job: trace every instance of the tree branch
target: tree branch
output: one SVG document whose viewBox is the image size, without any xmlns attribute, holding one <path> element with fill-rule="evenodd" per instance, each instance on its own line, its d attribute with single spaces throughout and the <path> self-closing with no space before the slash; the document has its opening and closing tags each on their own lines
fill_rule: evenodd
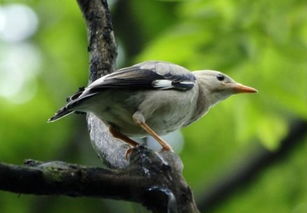
<svg viewBox="0 0 307 213">
<path fill-rule="evenodd" d="M 86 196 L 117 199 L 138 202 L 142 204 L 155 212 L 174 212 L 193 213 L 198 211 L 193 200 L 192 192 L 182 177 L 182 165 L 180 160 L 176 154 L 163 152 L 159 154 L 140 146 L 132 150 L 130 159 L 131 165 L 124 169 L 108 169 L 93 167 L 89 167 L 57 161 L 44 163 L 27 159 L 24 166 L 18 166 L 0 163 L 0 189 L 17 193 L 44 195 L 64 195 L 77 197 Z"/>
<path fill-rule="evenodd" d="M 212 183 L 210 188 L 205 189 L 204 193 L 200 197 L 198 203 L 200 210 L 205 210 L 209 211 L 213 209 L 220 203 L 226 199 L 235 192 L 239 188 L 248 184 L 266 169 L 281 160 L 286 156 L 290 154 L 293 149 L 301 142 L 303 142 L 303 137 L 305 137 L 307 133 L 307 121 L 303 120 L 297 120 L 291 126 L 288 134 L 280 143 L 279 149 L 273 152 L 267 150 L 261 147 L 257 150 L 253 150 L 253 152 L 246 155 L 249 157 L 246 157 L 239 162 L 245 162 L 238 167 L 234 167 L 229 174 L 224 175 L 216 180 L 214 183 Z"/>
<path fill-rule="evenodd" d="M 77 1 L 86 21 L 88 28 L 88 37 L 89 43 L 88 50 L 90 54 L 90 81 L 93 81 L 102 76 L 112 72 L 114 69 L 117 52 L 112 23 L 110 12 L 108 8 L 107 0 L 77 0 Z"/>
<path fill-rule="evenodd" d="M 77 0 L 80 8 L 86 21 L 88 29 L 88 43 L 89 41 L 88 49 L 90 57 L 90 82 L 115 70 L 115 61 L 117 54 L 116 46 L 110 13 L 108 7 L 107 0 Z M 124 156 L 129 147 L 129 146 L 120 140 L 113 137 L 110 133 L 106 124 L 95 116 L 96 115 L 89 113 L 87 119 L 88 127 L 92 144 L 97 153 L 104 163 L 110 167 L 117 168 L 124 168 L 128 166 L 128 163 Z"/>
<path fill-rule="evenodd" d="M 42 195 L 57 195 L 80 196 L 90 196 L 130 200 L 131 198 L 129 189 L 133 187 L 135 180 L 127 176 L 116 171 L 100 168 L 91 168 L 78 165 L 61 162 L 58 161 L 45 163 L 31 160 L 25 162 L 26 166 L 18 166 L 7 164 L 0 164 L 0 188 L 3 190 L 19 193 Z"/>
</svg>

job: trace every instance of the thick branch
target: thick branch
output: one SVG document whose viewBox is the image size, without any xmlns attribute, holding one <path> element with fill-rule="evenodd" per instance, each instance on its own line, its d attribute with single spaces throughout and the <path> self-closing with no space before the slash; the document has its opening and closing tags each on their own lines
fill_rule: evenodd
<svg viewBox="0 0 307 213">
<path fill-rule="evenodd" d="M 140 184 L 136 184 L 136 181 L 147 182 L 144 180 L 140 181 L 139 178 L 132 178 L 125 174 L 119 174 L 117 171 L 100 168 L 93 168 L 61 162 L 50 162 L 44 163 L 30 160 L 26 162 L 26 166 L 18 166 L 7 164 L 0 164 L 0 189 L 17 193 L 44 195 L 57 195 L 80 196 L 91 196 L 108 198 L 129 200 L 133 200 L 132 191 L 131 189 L 137 187 L 141 187 Z"/>
<path fill-rule="evenodd" d="M 117 54 L 115 41 L 110 13 L 108 7 L 107 0 L 77 0 L 81 10 L 85 18 L 88 28 L 88 35 L 89 43 L 88 50 L 90 54 L 90 82 L 96 79 L 113 71 Z"/>
<path fill-rule="evenodd" d="M 142 204 L 155 212 L 169 212 L 173 213 L 177 212 L 190 213 L 198 212 L 190 189 L 182 177 L 182 165 L 176 154 L 163 152 L 158 154 L 143 147 L 139 147 L 132 150 L 130 160 L 132 165 L 122 170 L 84 167 L 83 166 L 61 162 L 49 162 L 45 163 L 29 160 L 27 161 L 25 166 L 18 166 L 6 164 L 0 164 L 0 189 L 17 193 L 45 195 L 89 196 L 124 200 L 138 202 Z"/>
<path fill-rule="evenodd" d="M 88 29 L 88 39 L 89 43 L 88 48 L 90 59 L 90 82 L 102 76 L 112 72 L 115 68 L 115 60 L 117 55 L 115 39 L 114 37 L 110 13 L 108 7 L 107 0 L 77 0 L 80 8 L 86 21 Z M 119 140 L 114 138 L 110 133 L 106 124 L 94 115 L 90 113 L 87 118 L 88 127 L 92 144 L 94 148 L 100 157 L 109 167 L 118 168 L 123 168 L 128 166 L 128 163 L 124 156 L 129 147 L 129 146 Z"/>
</svg>

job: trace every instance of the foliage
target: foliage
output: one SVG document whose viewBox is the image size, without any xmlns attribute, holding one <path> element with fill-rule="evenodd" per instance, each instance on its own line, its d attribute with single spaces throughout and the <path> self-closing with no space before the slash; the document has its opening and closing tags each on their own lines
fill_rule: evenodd
<svg viewBox="0 0 307 213">
<path fill-rule="evenodd" d="M 230 98 L 214 108 L 202 119 L 193 125 L 183 130 L 185 141 L 181 156 L 185 164 L 185 175 L 197 195 L 202 193 L 220 175 L 234 165 L 241 164 L 254 147 L 260 144 L 273 152 L 278 149 L 280 140 L 286 135 L 293 119 L 307 119 L 307 2 L 300 0 L 246 1 L 206 0 L 157 1 L 153 0 L 130 0 L 124 13 L 117 13 L 123 1 L 113 1 L 114 25 L 127 29 L 117 29 L 116 33 L 120 45 L 122 64 L 129 61 L 136 62 L 155 59 L 174 62 L 191 69 L 215 69 L 225 72 L 238 81 L 259 89 L 259 95 L 241 95 Z M 0 85 L 0 118 L 2 122 L 0 129 L 0 161 L 19 163 L 28 158 L 43 160 L 69 160 L 77 163 L 100 164 L 91 148 L 83 120 L 77 115 L 49 125 L 45 122 L 64 101 L 65 97 L 87 83 L 87 59 L 86 34 L 84 24 L 76 2 L 67 0 L 57 1 L 33 1 L 14 0 L 15 3 L 26 4 L 36 12 L 39 22 L 37 30 L 32 36 L 17 42 L 9 42 L 1 39 L 1 10 L 6 6 L 12 4 L 13 0 L 0 0 L 0 83 L 10 80 L 9 90 L 17 86 L 18 78 L 26 71 L 30 75 L 20 87 L 19 92 L 9 95 Z M 219 213 L 244 212 L 287 212 L 300 213 L 307 212 L 307 175 L 306 164 L 307 138 L 298 148 L 277 165 L 266 170 L 247 187 L 242 188 L 229 199 L 219 205 L 213 212 Z M 38 205 L 46 212 L 112 212 L 133 212 L 135 208 L 126 203 L 103 202 L 87 199 L 53 198 L 38 198 L 30 196 L 18 196 L 0 191 L 0 212 L 24 213 L 29 212 L 42 212 Z M 12 51 L 12 56 L 19 69 L 12 78 L 7 77 L 10 72 L 5 65 L 8 51 Z M 137 43 L 142 51 L 137 53 L 134 58 L 125 53 L 125 47 L 129 45 L 125 36 Z M 18 54 L 12 50 L 18 47 L 31 48 L 36 58 L 26 57 L 26 60 L 18 60 Z M 128 18 L 139 32 L 129 32 L 130 27 L 122 24 Z M 38 64 L 35 72 L 25 70 L 27 59 L 30 64 Z"/>
</svg>

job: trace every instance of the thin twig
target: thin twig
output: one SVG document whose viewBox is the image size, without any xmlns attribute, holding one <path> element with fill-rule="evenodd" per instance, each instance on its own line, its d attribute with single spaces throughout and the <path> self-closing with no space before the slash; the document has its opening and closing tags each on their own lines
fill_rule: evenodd
<svg viewBox="0 0 307 213">
<path fill-rule="evenodd" d="M 199 208 L 202 210 L 211 210 L 224 200 L 228 198 L 239 188 L 250 183 L 255 178 L 267 168 L 271 166 L 275 163 L 281 160 L 286 156 L 290 154 L 293 149 L 301 142 L 303 142 L 303 137 L 307 135 L 307 121 L 301 120 L 297 120 L 292 124 L 288 134 L 280 143 L 280 148 L 277 150 L 272 152 L 260 147 L 256 150 L 253 150 L 251 154 L 247 154 L 248 158 L 245 157 L 240 161 L 245 163 L 237 167 L 233 167 L 231 173 L 224 174 L 221 178 L 217 178 L 217 180 L 213 183 L 212 183 L 210 188 L 206 188 L 204 192 L 200 197 L 198 201 Z"/>
</svg>

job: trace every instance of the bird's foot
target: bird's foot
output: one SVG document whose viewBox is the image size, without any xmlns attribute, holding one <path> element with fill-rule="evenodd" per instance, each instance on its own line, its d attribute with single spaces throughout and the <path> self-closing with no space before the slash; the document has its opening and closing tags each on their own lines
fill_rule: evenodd
<svg viewBox="0 0 307 213">
<path fill-rule="evenodd" d="M 128 149 L 127 150 L 125 153 L 125 157 L 127 161 L 130 159 L 130 156 L 132 152 L 135 147 L 131 147 Z"/>
<path fill-rule="evenodd" d="M 132 117 L 136 124 L 137 124 L 142 128 L 150 135 L 162 146 L 162 150 L 160 151 L 169 151 L 173 152 L 173 150 L 169 144 L 162 138 L 150 127 L 145 123 L 145 119 L 143 115 L 138 111 L 135 113 L 134 113 Z"/>
<path fill-rule="evenodd" d="M 174 152 L 174 151 L 171 146 L 166 146 L 162 147 L 163 148 L 159 151 L 162 152 L 170 152 L 168 151 L 173 152 Z"/>
</svg>

